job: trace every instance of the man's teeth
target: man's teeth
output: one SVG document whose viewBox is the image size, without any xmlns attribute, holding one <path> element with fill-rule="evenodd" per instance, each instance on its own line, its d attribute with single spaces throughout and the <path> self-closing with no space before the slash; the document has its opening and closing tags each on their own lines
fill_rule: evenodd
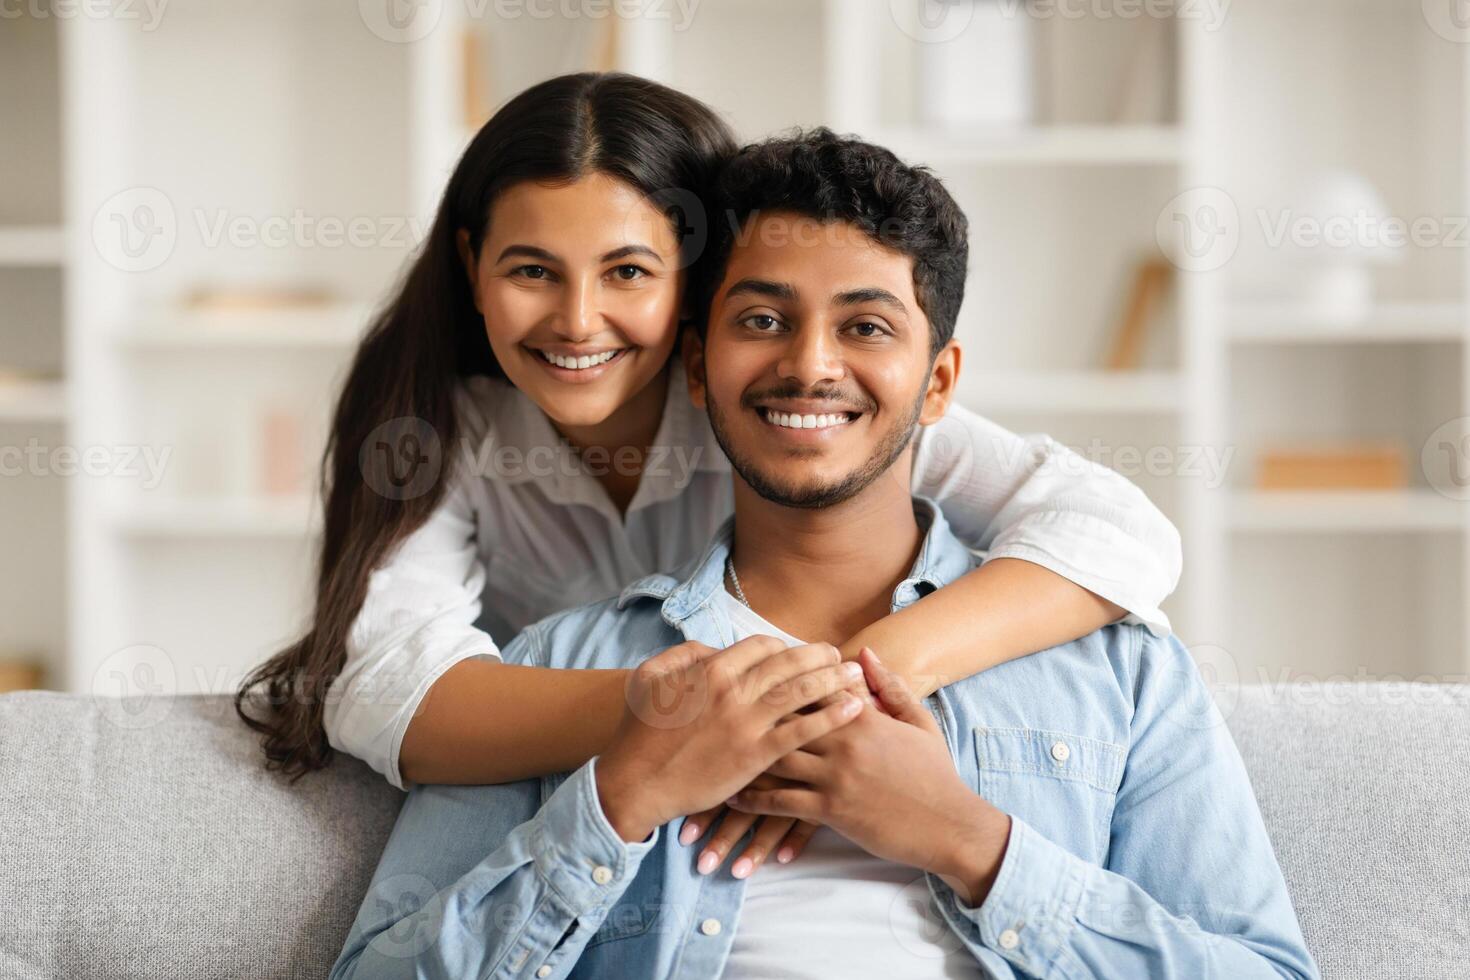
<svg viewBox="0 0 1470 980">
<path fill-rule="evenodd" d="M 587 369 L 609 361 L 621 351 L 613 350 L 594 355 L 586 355 L 578 357 L 568 357 L 544 351 L 538 351 L 542 358 L 558 367 L 575 370 Z"/>
<path fill-rule="evenodd" d="M 763 416 L 767 422 L 781 427 L 813 429 L 845 424 L 851 421 L 847 413 L 823 414 L 797 414 L 763 410 Z"/>
</svg>

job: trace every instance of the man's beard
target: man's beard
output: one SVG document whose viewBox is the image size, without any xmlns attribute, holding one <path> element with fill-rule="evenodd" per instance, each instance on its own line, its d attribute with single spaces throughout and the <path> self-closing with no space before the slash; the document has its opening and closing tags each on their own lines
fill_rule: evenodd
<svg viewBox="0 0 1470 980">
<path fill-rule="evenodd" d="M 707 414 L 717 441 L 739 476 L 762 498 L 782 506 L 806 509 L 821 509 L 845 502 L 864 490 L 889 469 L 908 446 L 918 425 L 927 391 L 921 390 L 908 416 L 885 433 L 871 455 L 860 467 L 834 483 L 810 486 L 791 486 L 782 484 L 762 473 L 755 461 L 734 451 L 727 433 L 724 414 L 707 389 L 706 396 Z"/>
</svg>

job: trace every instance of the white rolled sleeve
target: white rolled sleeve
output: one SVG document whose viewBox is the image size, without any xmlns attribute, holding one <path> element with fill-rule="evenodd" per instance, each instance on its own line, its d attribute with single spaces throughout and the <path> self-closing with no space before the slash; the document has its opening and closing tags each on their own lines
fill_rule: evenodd
<svg viewBox="0 0 1470 980">
<path fill-rule="evenodd" d="M 346 662 L 327 693 L 323 721 L 331 746 L 364 760 L 401 790 L 406 787 L 398 766 L 403 735 L 429 689 L 450 666 L 472 657 L 499 658 L 499 650 L 489 634 L 475 626 L 480 614 L 485 572 L 478 551 L 475 515 L 465 481 L 456 481 L 427 522 L 407 537 L 370 576 L 366 598 L 347 638 Z"/>
<path fill-rule="evenodd" d="M 1171 626 L 1160 606 L 1177 585 L 1183 562 L 1178 531 L 1139 488 L 1121 475 L 1042 435 L 1020 436 L 960 406 L 952 406 L 944 418 L 919 432 L 914 468 L 914 492 L 936 499 L 958 537 L 973 549 L 987 552 L 986 559 L 1017 558 L 1041 565 L 1127 610 L 1129 622 L 1143 624 L 1156 636 L 1168 636 Z"/>
</svg>

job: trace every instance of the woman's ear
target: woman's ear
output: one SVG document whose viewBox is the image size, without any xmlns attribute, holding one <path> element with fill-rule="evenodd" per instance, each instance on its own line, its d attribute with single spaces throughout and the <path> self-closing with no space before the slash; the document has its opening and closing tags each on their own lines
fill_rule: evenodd
<svg viewBox="0 0 1470 980">
<path fill-rule="evenodd" d="M 962 358 L 961 348 L 956 341 L 950 340 L 935 357 L 931 365 L 929 381 L 919 421 L 922 425 L 932 424 L 944 416 L 954 396 Z"/>
<path fill-rule="evenodd" d="M 461 229 L 456 232 L 456 245 L 469 285 L 471 293 L 476 309 L 483 314 L 480 305 L 478 286 L 478 264 L 477 257 L 471 248 L 469 233 L 466 229 Z"/>
<path fill-rule="evenodd" d="M 696 408 L 702 409 L 706 407 L 705 399 L 706 381 L 703 338 L 694 326 L 686 326 L 680 341 L 680 351 L 684 366 L 688 391 L 691 401 Z"/>
</svg>

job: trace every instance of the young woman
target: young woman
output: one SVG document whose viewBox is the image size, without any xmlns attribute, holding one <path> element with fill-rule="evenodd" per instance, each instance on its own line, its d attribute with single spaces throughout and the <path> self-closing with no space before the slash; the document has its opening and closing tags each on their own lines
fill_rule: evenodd
<svg viewBox="0 0 1470 980">
<path fill-rule="evenodd" d="M 619 74 L 577 74 L 540 83 L 506 104 L 473 139 L 451 177 L 427 242 L 357 352 L 338 402 L 324 464 L 325 525 L 312 629 L 246 679 L 235 701 L 243 719 L 263 735 L 268 763 L 295 776 L 326 765 L 337 748 L 367 761 L 391 782 L 495 783 L 571 769 L 602 750 L 623 710 L 624 672 L 555 670 L 500 662 L 497 646 L 540 617 L 610 595 L 640 575 L 674 568 L 699 553 L 732 508 L 731 472 L 703 416 L 690 406 L 675 350 L 682 322 L 702 312 L 686 308 L 683 287 L 705 239 L 700 202 L 734 142 L 726 126 L 702 103 L 655 83 Z M 1042 437 L 1022 438 L 958 409 L 919 438 L 915 491 L 936 498 L 959 535 L 992 559 L 960 581 L 865 629 L 842 647 L 848 658 L 869 645 L 925 695 L 951 680 L 1086 634 L 1128 612 L 1161 633 L 1169 628 L 1157 606 L 1176 584 L 1180 559 L 1176 531 L 1131 483 Z M 811 830 L 768 819 L 733 868 L 747 875 L 783 840 L 779 860 L 793 858 Z M 753 818 L 730 813 L 706 847 L 721 863 Z M 714 813 L 691 816 L 680 836 L 688 844 L 716 822 Z M 246 695 L 264 685 L 265 711 L 246 712 Z"/>
</svg>

